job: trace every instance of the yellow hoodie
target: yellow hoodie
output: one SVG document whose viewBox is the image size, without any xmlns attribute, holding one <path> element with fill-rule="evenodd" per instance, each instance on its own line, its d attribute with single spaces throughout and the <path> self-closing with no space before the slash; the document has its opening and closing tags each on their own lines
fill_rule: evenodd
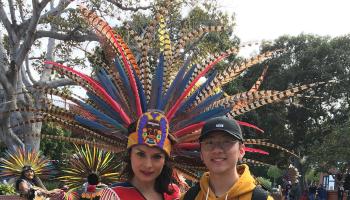
<svg viewBox="0 0 350 200">
<path fill-rule="evenodd" d="M 209 172 L 204 173 L 200 180 L 200 191 L 196 197 L 195 200 L 251 200 L 252 194 L 253 191 L 256 185 L 255 180 L 250 173 L 249 168 L 247 165 L 244 164 L 237 167 L 237 170 L 240 175 L 240 177 L 237 181 L 229 190 L 226 194 L 220 197 L 216 197 L 212 190 L 210 189 L 209 184 Z M 269 195 L 268 200 L 272 200 L 274 199 L 270 196 Z M 184 194 L 181 199 L 182 200 L 183 200 L 184 196 Z"/>
</svg>

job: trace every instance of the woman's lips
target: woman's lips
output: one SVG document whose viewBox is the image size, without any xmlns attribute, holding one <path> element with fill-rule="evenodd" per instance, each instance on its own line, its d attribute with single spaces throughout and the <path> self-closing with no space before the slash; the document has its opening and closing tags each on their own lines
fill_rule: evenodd
<svg viewBox="0 0 350 200">
<path fill-rule="evenodd" d="M 154 172 L 141 171 L 141 173 L 145 175 L 146 176 L 151 176 Z"/>
<path fill-rule="evenodd" d="M 227 159 L 225 158 L 212 158 L 211 161 L 217 163 L 223 162 L 223 161 Z"/>
</svg>

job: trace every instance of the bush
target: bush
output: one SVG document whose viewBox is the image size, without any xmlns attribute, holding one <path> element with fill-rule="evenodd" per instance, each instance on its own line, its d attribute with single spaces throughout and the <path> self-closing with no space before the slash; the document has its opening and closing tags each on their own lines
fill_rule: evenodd
<svg viewBox="0 0 350 200">
<path fill-rule="evenodd" d="M 256 179 L 259 184 L 264 188 L 269 191 L 271 191 L 272 187 L 272 184 L 270 180 L 262 177 L 257 177 Z"/>
<path fill-rule="evenodd" d="M 50 190 L 59 188 L 60 184 L 60 182 L 58 181 L 53 180 L 51 181 L 43 181 L 43 183 L 47 190 Z"/>
<path fill-rule="evenodd" d="M 16 192 L 14 186 L 9 184 L 0 184 L 0 195 L 9 195 L 16 194 Z"/>
</svg>

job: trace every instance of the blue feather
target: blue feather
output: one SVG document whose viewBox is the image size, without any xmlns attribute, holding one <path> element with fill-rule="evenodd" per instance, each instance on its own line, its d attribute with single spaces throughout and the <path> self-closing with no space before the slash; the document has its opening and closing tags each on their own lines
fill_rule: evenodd
<svg viewBox="0 0 350 200">
<path fill-rule="evenodd" d="M 222 106 L 221 106 L 205 112 L 204 112 L 194 116 L 191 116 L 190 119 L 180 122 L 176 129 L 178 130 L 182 128 L 190 125 L 196 123 L 202 122 L 214 117 L 222 116 L 226 114 L 231 111 L 231 108 L 226 108 Z"/>
<path fill-rule="evenodd" d="M 115 66 L 119 74 L 124 86 L 129 98 L 128 100 L 130 101 L 131 107 L 136 106 L 135 99 L 132 92 L 130 84 L 128 77 L 123 68 L 118 57 L 116 57 L 115 60 Z"/>
<path fill-rule="evenodd" d="M 160 107 L 160 103 L 162 96 L 163 77 L 164 69 L 164 55 L 162 52 L 159 57 L 159 61 L 156 69 L 154 79 L 153 77 L 152 83 L 151 98 L 149 104 L 149 108 L 152 109 L 158 109 L 159 105 Z"/>
<path fill-rule="evenodd" d="M 132 68 L 135 79 L 138 89 L 138 91 L 140 99 L 142 110 L 143 113 L 147 111 L 147 103 L 145 94 L 143 89 L 142 84 L 139 78 L 136 73 L 135 69 L 133 68 Z"/>
<path fill-rule="evenodd" d="M 188 83 L 196 67 L 196 64 L 193 64 L 191 68 L 186 74 L 182 81 L 181 81 L 180 85 L 175 92 L 174 97 L 173 95 L 173 99 L 178 99 L 182 93 L 183 93 L 186 88 L 186 86 L 190 83 Z"/>
<path fill-rule="evenodd" d="M 173 97 L 173 92 L 177 90 L 181 81 L 183 78 L 187 68 L 190 62 L 190 59 L 187 59 L 185 63 L 181 69 L 180 69 L 175 78 L 168 89 L 164 97 L 160 106 L 160 110 L 164 110 L 165 106 L 169 101 L 172 95 Z"/>
<path fill-rule="evenodd" d="M 99 97 L 90 92 L 87 92 L 88 97 L 102 110 L 111 117 L 115 120 L 119 122 L 121 124 L 125 123 L 120 116 L 121 115 L 117 112 L 109 105 L 103 100 Z"/>
<path fill-rule="evenodd" d="M 189 97 L 186 100 L 181 106 L 177 112 L 177 114 L 182 112 L 188 109 L 188 108 L 196 99 L 196 98 L 203 89 L 213 80 L 217 73 L 216 69 L 203 84 Z"/>
<path fill-rule="evenodd" d="M 122 103 L 120 97 L 120 95 L 117 89 L 111 80 L 108 76 L 108 75 L 105 70 L 105 69 L 101 68 L 103 69 L 99 69 L 98 74 L 97 72 L 97 77 L 99 81 L 101 84 L 112 97 L 112 98 L 120 104 Z"/>
<path fill-rule="evenodd" d="M 98 130 L 102 132 L 110 132 L 110 129 L 97 122 L 90 120 L 80 116 L 76 116 L 74 117 L 76 121 L 84 126 L 86 126 L 95 130 Z"/>
<path fill-rule="evenodd" d="M 196 113 L 200 112 L 204 109 L 206 108 L 214 102 L 221 98 L 223 94 L 223 92 L 220 92 L 216 94 L 209 97 L 205 100 L 196 106 L 191 112 Z"/>
<path fill-rule="evenodd" d="M 124 131 L 126 131 L 126 130 L 122 125 L 112 118 L 105 114 L 99 111 L 90 105 L 85 103 L 81 101 L 79 101 L 78 104 L 93 114 L 101 120 L 102 120 L 110 124 L 115 126 L 115 127 Z"/>
</svg>

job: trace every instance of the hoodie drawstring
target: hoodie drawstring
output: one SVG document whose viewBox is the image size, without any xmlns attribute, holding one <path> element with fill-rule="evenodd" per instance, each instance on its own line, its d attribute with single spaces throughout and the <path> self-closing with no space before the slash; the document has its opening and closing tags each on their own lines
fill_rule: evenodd
<svg viewBox="0 0 350 200">
<path fill-rule="evenodd" d="M 209 192 L 209 187 L 208 187 L 206 195 L 206 200 L 208 200 Z"/>
<path fill-rule="evenodd" d="M 206 199 L 204 200 L 208 200 L 209 194 L 209 186 L 206 193 Z M 228 196 L 228 193 L 226 193 L 225 200 L 227 200 Z"/>
</svg>

